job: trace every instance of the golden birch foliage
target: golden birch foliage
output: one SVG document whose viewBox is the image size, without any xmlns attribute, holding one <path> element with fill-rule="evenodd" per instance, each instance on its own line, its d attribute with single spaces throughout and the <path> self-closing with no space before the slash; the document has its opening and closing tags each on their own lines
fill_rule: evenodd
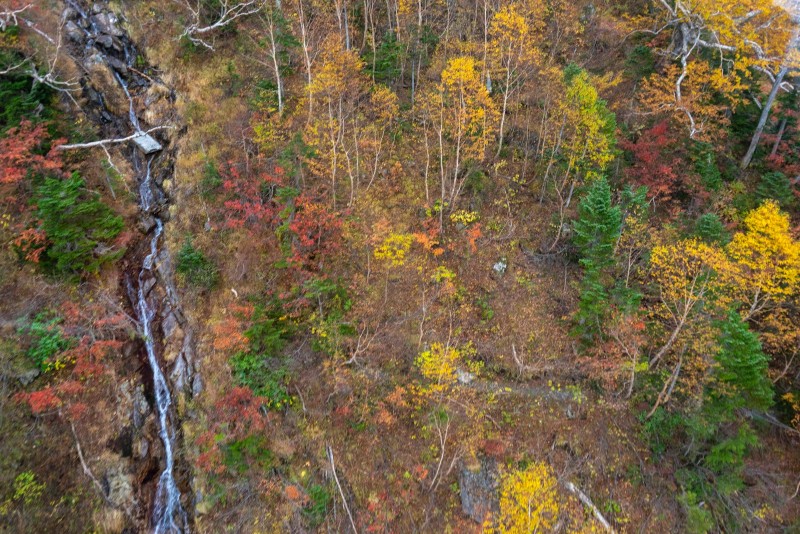
<svg viewBox="0 0 800 534">
<path fill-rule="evenodd" d="M 444 129 L 459 146 L 461 159 L 480 161 L 484 159 L 487 147 L 493 137 L 498 117 L 498 112 L 495 104 L 481 80 L 478 64 L 474 58 L 467 56 L 460 56 L 449 60 L 446 67 L 441 74 L 441 82 L 436 88 L 439 97 L 434 99 L 441 106 L 444 117 Z"/>
<path fill-rule="evenodd" d="M 726 259 L 719 247 L 709 245 L 695 238 L 683 240 L 673 244 L 655 246 L 652 251 L 650 260 L 651 274 L 658 287 L 660 300 L 658 313 L 674 324 L 685 323 L 691 314 L 704 299 L 719 288 L 715 275 L 716 270 L 726 268 Z"/>
<path fill-rule="evenodd" d="M 539 59 L 540 53 L 531 41 L 532 33 L 540 28 L 541 23 L 531 27 L 523 14 L 519 5 L 515 3 L 503 7 L 495 14 L 490 24 L 489 32 L 490 46 L 489 53 L 494 66 L 493 70 L 496 78 L 501 79 L 511 71 L 511 76 L 515 76 L 514 69 L 523 68 L 528 63 Z"/>
<path fill-rule="evenodd" d="M 365 90 L 367 81 L 363 73 L 363 61 L 355 50 L 348 51 L 343 48 L 338 38 L 334 37 L 326 40 L 323 44 L 319 60 L 320 67 L 307 89 L 309 93 L 326 105 L 333 102 L 338 102 L 340 98 L 351 100 L 357 98 Z"/>
<path fill-rule="evenodd" d="M 410 234 L 392 233 L 374 250 L 373 255 L 378 260 L 386 261 L 393 266 L 401 266 L 405 263 L 406 257 L 414 240 L 414 236 Z"/>
<path fill-rule="evenodd" d="M 563 147 L 568 163 L 568 171 L 580 171 L 588 178 L 597 177 L 614 158 L 614 144 L 613 117 L 607 110 L 587 72 L 581 69 L 568 81 L 564 98 L 560 103 L 561 113 L 565 117 L 569 138 Z"/>
<path fill-rule="evenodd" d="M 736 49 L 736 54 L 728 51 L 727 56 L 739 63 L 738 68 L 743 70 L 752 66 L 767 68 L 771 60 L 781 57 L 785 51 L 791 35 L 791 23 L 788 13 L 772 0 L 677 0 L 679 19 L 688 24 L 695 24 L 700 20 L 709 36 L 708 40 L 713 45 L 718 44 Z"/>
<path fill-rule="evenodd" d="M 748 316 L 756 314 L 767 306 L 786 301 L 800 290 L 800 243 L 791 236 L 789 216 L 781 212 L 776 202 L 769 200 L 748 214 L 744 221 L 745 230 L 736 234 L 726 248 L 726 252 L 734 264 L 734 268 L 729 270 L 730 277 L 728 283 L 739 299 L 750 307 Z"/>
<path fill-rule="evenodd" d="M 399 112 L 399 104 L 397 95 L 388 87 L 382 84 L 376 84 L 373 88 L 370 94 L 370 102 L 371 112 L 376 122 L 385 127 L 397 117 Z"/>
<path fill-rule="evenodd" d="M 454 347 L 446 346 L 441 343 L 433 343 L 429 350 L 421 352 L 415 360 L 415 364 L 418 368 L 425 379 L 429 380 L 429 385 L 428 390 L 432 392 L 441 392 L 445 391 L 454 385 L 457 380 L 457 367 L 462 361 L 462 356 L 459 350 Z"/>
<path fill-rule="evenodd" d="M 481 80 L 477 62 L 469 56 L 463 56 L 452 59 L 447 62 L 447 68 L 442 71 L 442 89 L 448 96 L 452 106 L 451 131 L 463 132 L 469 140 L 464 146 L 464 159 L 473 159 L 477 161 L 482 161 L 489 143 L 494 134 L 494 127 L 497 120 L 497 108 Z"/>
<path fill-rule="evenodd" d="M 545 462 L 535 462 L 523 470 L 515 470 L 504 474 L 501 481 L 500 493 L 499 512 L 484 528 L 484 532 L 494 534 L 542 533 L 551 531 L 557 520 L 560 508 L 557 491 L 557 481 L 550 467 Z"/>
</svg>

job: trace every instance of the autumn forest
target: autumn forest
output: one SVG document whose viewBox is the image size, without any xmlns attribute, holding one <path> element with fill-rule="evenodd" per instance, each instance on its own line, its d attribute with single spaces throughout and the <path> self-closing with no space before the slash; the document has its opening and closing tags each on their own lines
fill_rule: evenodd
<svg viewBox="0 0 800 534">
<path fill-rule="evenodd" d="M 0 0 L 0 532 L 19 533 L 357 533 L 800 532 L 800 2 L 780 0 Z"/>
</svg>

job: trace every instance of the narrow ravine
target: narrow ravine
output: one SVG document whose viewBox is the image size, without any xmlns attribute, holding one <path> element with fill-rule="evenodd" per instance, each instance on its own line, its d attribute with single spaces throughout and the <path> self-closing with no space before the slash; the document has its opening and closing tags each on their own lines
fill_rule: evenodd
<svg viewBox="0 0 800 534">
<path fill-rule="evenodd" d="M 171 138 L 157 139 L 144 133 L 138 114 L 142 105 L 141 95 L 147 95 L 154 84 L 164 85 L 154 74 L 146 76 L 141 54 L 118 24 L 116 16 L 104 2 L 95 2 L 88 6 L 77 0 L 65 0 L 67 8 L 64 16 L 73 29 L 74 54 L 80 63 L 93 65 L 82 82 L 89 105 L 83 110 L 105 136 L 120 138 L 139 132 L 140 138 L 123 150 L 136 176 L 139 211 L 139 226 L 144 234 L 138 246 L 131 247 L 127 256 L 123 287 L 138 323 L 137 328 L 149 373 L 143 374 L 143 380 L 153 379 L 145 388 L 152 393 L 151 403 L 162 448 L 157 459 L 160 471 L 156 478 L 155 485 L 147 513 L 147 529 L 159 534 L 190 532 L 191 517 L 188 512 L 191 495 L 182 493 L 181 487 L 190 488 L 190 480 L 180 480 L 179 457 L 180 425 L 174 401 L 175 395 L 196 393 L 199 389 L 199 378 L 195 376 L 191 330 L 181 308 L 173 278 L 172 263 L 168 250 L 163 243 L 165 224 L 168 220 L 170 200 L 162 188 L 163 182 L 172 178 L 174 147 L 169 146 Z M 177 353 L 170 363 L 165 360 L 167 340 L 178 327 L 184 334 Z M 120 99 L 126 99 L 127 113 L 121 113 Z M 166 124 L 148 124 L 149 128 L 174 126 Z M 156 447 L 150 447 L 151 454 L 158 454 Z M 182 478 L 189 478 L 184 467 Z M 170 90 L 170 100 L 174 102 L 174 93 Z M 108 105 L 114 98 L 118 106 Z M 84 32 L 80 39 L 75 30 Z"/>
</svg>

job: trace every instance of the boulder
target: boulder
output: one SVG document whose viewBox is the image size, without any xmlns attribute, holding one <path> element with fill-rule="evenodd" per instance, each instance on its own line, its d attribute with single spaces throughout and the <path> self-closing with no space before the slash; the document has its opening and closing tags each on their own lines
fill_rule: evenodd
<svg viewBox="0 0 800 534">
<path fill-rule="evenodd" d="M 171 312 L 166 315 L 162 321 L 161 326 L 163 334 L 165 340 L 169 340 L 175 333 L 179 326 L 178 321 L 174 313 Z"/>
<path fill-rule="evenodd" d="M 490 458 L 481 457 L 475 466 L 464 465 L 459 472 L 459 487 L 463 513 L 481 525 L 486 519 L 488 514 L 498 512 L 498 493 L 499 473 L 496 461 Z"/>
<path fill-rule="evenodd" d="M 68 38 L 72 41 L 78 44 L 83 44 L 85 36 L 84 32 L 76 23 L 69 19 L 64 26 L 64 30 Z"/>
<path fill-rule="evenodd" d="M 106 60 L 103 54 L 98 51 L 86 58 L 84 62 L 84 66 L 89 75 L 90 81 L 96 92 L 102 96 L 108 110 L 115 115 L 122 117 L 127 116 L 129 111 L 129 102 L 118 82 L 113 71 Z"/>
<path fill-rule="evenodd" d="M 139 227 L 140 231 L 144 234 L 148 234 L 156 225 L 155 218 L 151 215 L 147 214 L 140 219 L 139 223 Z"/>
<path fill-rule="evenodd" d="M 147 417 L 150 413 L 150 406 L 145 396 L 143 384 L 138 384 L 133 391 L 132 408 L 132 422 L 135 430 L 141 429 L 144 425 Z"/>
<path fill-rule="evenodd" d="M 499 277 L 505 274 L 508 268 L 508 261 L 506 257 L 501 257 L 493 266 L 493 270 Z"/>
<path fill-rule="evenodd" d="M 40 370 L 35 368 L 28 370 L 23 372 L 17 375 L 17 378 L 21 385 L 26 386 L 33 382 L 33 380 L 37 378 L 40 374 Z"/>
<path fill-rule="evenodd" d="M 91 20 L 98 33 L 117 37 L 121 37 L 125 34 L 121 29 L 117 27 L 117 17 L 113 13 L 105 12 L 101 12 L 92 16 Z"/>
<path fill-rule="evenodd" d="M 133 502 L 134 494 L 131 476 L 127 473 L 119 466 L 113 466 L 106 471 L 103 480 L 103 484 L 106 491 L 109 502 L 116 507 L 125 508 L 129 507 Z"/>
</svg>

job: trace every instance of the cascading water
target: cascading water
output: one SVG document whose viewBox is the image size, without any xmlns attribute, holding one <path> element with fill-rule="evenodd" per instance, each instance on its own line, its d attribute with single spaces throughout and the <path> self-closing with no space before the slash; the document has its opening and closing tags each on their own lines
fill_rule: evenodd
<svg viewBox="0 0 800 534">
<path fill-rule="evenodd" d="M 149 364 L 153 372 L 153 385 L 159 421 L 159 431 L 165 452 L 165 467 L 158 481 L 153 509 L 153 524 L 155 533 L 178 532 L 188 531 L 187 517 L 180 502 L 180 492 L 175 481 L 173 472 L 174 468 L 173 437 L 169 420 L 169 412 L 171 405 L 171 395 L 165 378 L 160 368 L 152 335 L 152 323 L 156 310 L 147 302 L 147 280 L 154 275 L 153 270 L 158 253 L 158 242 L 163 230 L 163 225 L 160 219 L 156 219 L 156 225 L 150 244 L 150 254 L 145 258 L 138 278 L 137 299 L 137 311 L 140 327 L 140 333 L 144 340 Z"/>
<path fill-rule="evenodd" d="M 188 518 L 180 502 L 181 494 L 174 477 L 174 434 L 170 420 L 170 413 L 172 402 L 170 391 L 156 354 L 156 345 L 152 330 L 152 325 L 157 309 L 148 302 L 147 297 L 152 286 L 148 281 L 157 276 L 156 269 L 159 253 L 158 244 L 163 231 L 163 222 L 158 216 L 154 215 L 155 226 L 150 241 L 150 252 L 144 259 L 138 276 L 136 293 L 136 307 L 139 323 L 139 332 L 145 343 L 148 362 L 153 374 L 153 387 L 159 424 L 159 434 L 164 447 L 165 457 L 165 466 L 158 480 L 152 514 L 152 522 L 155 534 L 178 532 L 188 532 Z M 154 199 L 151 170 L 154 156 L 149 156 L 140 181 L 140 208 L 143 213 L 152 213 Z M 130 106 L 129 118 L 134 131 L 141 132 L 135 112 L 134 103 L 127 86 L 123 79 L 117 74 L 117 79 L 129 100 Z"/>
<path fill-rule="evenodd" d="M 139 205 L 142 217 L 151 221 L 147 226 L 146 237 L 149 241 L 149 249 L 142 260 L 134 283 L 133 276 L 126 276 L 127 292 L 138 319 L 138 330 L 145 346 L 148 365 L 152 372 L 154 403 L 158 424 L 159 437 L 163 444 L 164 466 L 158 479 L 153 501 L 150 525 L 154 533 L 189 533 L 189 518 L 181 502 L 182 495 L 175 478 L 175 460 L 176 426 L 170 386 L 159 361 L 159 353 L 163 345 L 154 331 L 162 322 L 166 307 L 168 313 L 182 315 L 174 288 L 168 252 L 158 249 L 164 230 L 164 221 L 159 214 L 167 201 L 163 192 L 154 181 L 152 174 L 154 168 L 170 168 L 168 159 L 167 166 L 159 167 L 160 159 L 170 157 L 165 152 L 144 156 L 132 149 L 130 159 L 138 179 Z M 132 94 L 154 83 L 152 79 L 134 75 L 133 62 L 139 55 L 124 33 L 116 28 L 116 17 L 100 2 L 93 3 L 91 10 L 82 8 L 80 0 L 65 0 L 66 5 L 73 10 L 83 29 L 84 47 L 78 51 L 85 57 L 100 58 L 109 68 L 128 101 L 127 117 L 110 115 L 105 108 L 103 95 L 99 96 L 101 123 L 108 125 L 110 135 L 129 135 L 128 129 L 143 135 Z M 187 328 L 182 355 L 175 363 L 173 375 L 191 372 L 191 364 L 186 353 L 191 350 L 191 332 Z M 96 43 L 102 35 L 107 43 L 111 35 L 117 42 L 112 41 L 112 47 L 97 48 Z M 172 377 L 176 388 L 183 387 L 184 382 L 177 381 Z M 166 294 L 167 303 L 162 300 L 162 294 Z M 158 283 L 159 291 L 154 290 Z"/>
</svg>

